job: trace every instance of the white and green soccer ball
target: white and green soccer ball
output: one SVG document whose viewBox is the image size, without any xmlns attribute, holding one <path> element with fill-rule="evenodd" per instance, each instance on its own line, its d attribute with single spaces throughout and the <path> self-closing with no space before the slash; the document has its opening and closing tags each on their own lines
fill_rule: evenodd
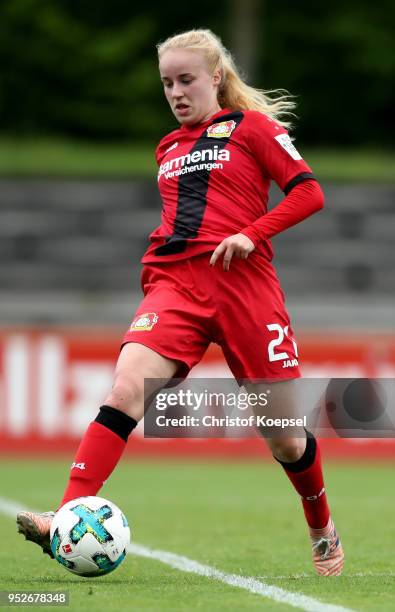
<svg viewBox="0 0 395 612">
<path fill-rule="evenodd" d="M 99 497 L 89 496 L 75 499 L 68 502 L 56 513 L 51 525 L 50 536 L 51 549 L 56 560 L 72 573 L 87 577 L 101 576 L 113 571 L 121 564 L 127 554 L 127 547 L 130 542 L 130 531 L 127 520 L 121 510 L 114 503 Z"/>
</svg>

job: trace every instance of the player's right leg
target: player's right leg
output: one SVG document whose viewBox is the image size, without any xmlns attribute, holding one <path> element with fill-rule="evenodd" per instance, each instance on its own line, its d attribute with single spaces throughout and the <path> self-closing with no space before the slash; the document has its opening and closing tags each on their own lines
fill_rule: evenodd
<svg viewBox="0 0 395 612">
<path fill-rule="evenodd" d="M 141 344 L 130 342 L 124 346 L 120 354 L 116 367 L 113 387 L 95 420 L 90 424 L 82 439 L 72 466 L 69 480 L 60 507 L 72 499 L 82 496 L 96 495 L 103 483 L 110 475 L 116 466 L 126 446 L 128 437 L 144 414 L 144 379 L 152 379 L 150 392 L 156 392 L 154 379 L 161 379 L 160 386 L 175 375 L 178 367 L 177 361 L 168 359 L 151 349 Z M 54 512 L 37 513 L 25 511 L 17 515 L 18 530 L 29 540 L 41 545 L 43 552 L 52 556 L 49 541 L 50 526 L 54 515 Z"/>
<path fill-rule="evenodd" d="M 319 445 L 313 434 L 302 428 L 292 427 L 288 428 L 274 427 L 270 429 L 259 428 L 274 457 L 284 470 L 295 491 L 300 495 L 312 547 L 313 564 L 318 575 L 325 576 L 337 576 L 341 575 L 344 563 L 344 554 L 341 542 L 336 531 L 330 512 L 324 481 Z M 265 414 L 270 417 L 291 418 L 298 418 L 300 414 L 297 398 L 297 388 L 293 380 L 260 384 L 246 383 L 247 390 L 259 397 L 259 393 L 266 393 L 270 399 L 264 410 Z M 258 416 L 260 411 L 256 410 Z"/>
</svg>

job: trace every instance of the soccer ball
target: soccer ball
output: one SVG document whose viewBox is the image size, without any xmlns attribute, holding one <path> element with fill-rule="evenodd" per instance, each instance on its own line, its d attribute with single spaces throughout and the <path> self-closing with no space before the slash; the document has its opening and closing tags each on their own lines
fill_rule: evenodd
<svg viewBox="0 0 395 612">
<path fill-rule="evenodd" d="M 87 496 L 72 500 L 65 504 L 55 515 L 51 525 L 50 536 L 51 549 L 56 560 L 72 573 L 87 577 L 102 576 L 116 569 L 125 558 L 127 546 L 130 542 L 130 530 L 125 516 L 115 504 L 103 498 L 92 496 Z"/>
</svg>

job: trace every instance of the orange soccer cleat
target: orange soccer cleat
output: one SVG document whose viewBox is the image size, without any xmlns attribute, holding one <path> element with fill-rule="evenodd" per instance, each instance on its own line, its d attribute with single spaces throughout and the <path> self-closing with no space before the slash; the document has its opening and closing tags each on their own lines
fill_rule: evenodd
<svg viewBox="0 0 395 612">
<path fill-rule="evenodd" d="M 51 511 L 42 513 L 31 512 L 27 511 L 23 511 L 17 514 L 17 518 L 18 532 L 23 534 L 26 540 L 34 542 L 40 546 L 46 554 L 53 558 L 53 554 L 50 547 L 50 527 L 55 513 Z"/>
<path fill-rule="evenodd" d="M 342 572 L 344 561 L 344 554 L 342 546 L 334 525 L 332 519 L 330 518 L 326 527 L 321 529 L 316 529 L 310 528 L 310 535 L 312 543 L 313 561 L 317 574 L 323 576 L 339 576 Z"/>
</svg>

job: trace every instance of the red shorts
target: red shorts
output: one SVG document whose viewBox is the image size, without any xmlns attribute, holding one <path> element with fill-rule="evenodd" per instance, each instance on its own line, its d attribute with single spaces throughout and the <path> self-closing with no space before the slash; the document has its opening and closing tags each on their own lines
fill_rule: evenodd
<svg viewBox="0 0 395 612">
<path fill-rule="evenodd" d="M 233 257 L 228 273 L 223 270 L 221 260 L 214 268 L 209 266 L 210 254 L 205 254 L 179 261 L 145 265 L 142 274 L 142 285 L 144 297 L 124 338 L 122 343 L 135 342 L 145 345 L 163 356 L 179 362 L 180 366 L 175 376 L 182 378 L 201 360 L 211 341 L 220 345 L 230 369 L 237 380 L 269 379 L 273 380 L 295 378 L 299 377 L 297 348 L 284 302 L 284 297 L 274 267 L 260 255 L 251 253 L 246 261 Z"/>
</svg>

